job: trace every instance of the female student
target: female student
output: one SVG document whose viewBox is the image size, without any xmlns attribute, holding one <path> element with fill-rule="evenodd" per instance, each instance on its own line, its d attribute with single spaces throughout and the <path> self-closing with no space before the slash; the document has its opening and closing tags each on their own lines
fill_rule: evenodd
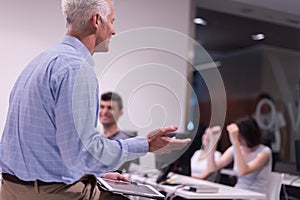
<svg viewBox="0 0 300 200">
<path fill-rule="evenodd" d="M 266 146 L 261 144 L 261 133 L 255 120 L 251 117 L 247 117 L 239 119 L 234 123 L 227 126 L 227 129 L 232 146 L 231 146 L 223 153 L 219 159 L 215 160 L 214 157 L 214 153 L 216 149 L 216 145 L 213 149 L 209 154 L 207 158 L 208 161 L 207 166 L 203 173 L 196 177 L 201 178 L 205 178 L 212 173 L 226 166 L 232 162 L 234 162 L 234 171 L 237 177 L 237 182 L 235 187 L 240 188 L 246 189 L 266 194 L 268 188 L 269 180 L 271 173 L 272 161 L 271 152 L 270 148 Z M 209 140 L 211 138 L 210 136 L 205 139 Z"/>
</svg>

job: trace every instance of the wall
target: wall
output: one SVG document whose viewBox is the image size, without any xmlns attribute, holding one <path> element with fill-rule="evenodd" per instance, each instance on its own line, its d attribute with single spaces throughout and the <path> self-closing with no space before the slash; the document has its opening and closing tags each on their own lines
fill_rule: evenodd
<svg viewBox="0 0 300 200">
<path fill-rule="evenodd" d="M 117 33 L 111 44 L 111 55 L 116 48 L 119 55 L 114 59 L 112 64 L 106 67 L 101 65 L 102 55 L 95 55 L 97 66 L 101 68 L 99 73 L 100 89 L 101 92 L 112 90 L 119 92 L 124 99 L 125 116 L 120 119 L 120 127 L 139 129 L 139 134 L 145 134 L 145 131 L 164 125 L 169 125 L 173 123 L 180 125 L 180 130 L 185 130 L 185 113 L 187 84 L 187 62 L 178 56 L 173 54 L 173 49 L 162 49 L 159 44 L 171 36 L 164 35 L 164 30 L 156 30 L 157 36 L 153 36 L 151 31 L 147 31 L 147 27 L 155 27 L 171 29 L 169 34 L 184 34 L 189 35 L 190 28 L 190 1 L 171 0 L 165 1 L 161 1 L 157 0 L 153 1 L 127 0 L 129 1 L 115 1 L 116 13 L 116 20 L 115 25 Z M 186 55 L 188 51 L 188 42 L 181 47 Z M 122 54 L 119 52 L 120 46 L 125 47 Z M 176 44 L 177 40 L 173 40 L 172 43 Z M 179 33 L 173 32 L 171 30 L 179 31 Z M 172 12 L 166 12 L 166 10 L 172 10 Z"/>
<path fill-rule="evenodd" d="M 262 69 L 263 77 L 262 87 L 264 91 L 269 91 L 269 92 L 275 100 L 278 108 L 283 114 L 287 123 L 286 132 L 282 137 L 282 142 L 286 144 L 285 154 L 284 161 L 295 161 L 295 140 L 300 140 L 300 108 L 299 104 L 300 96 L 300 52 L 292 50 L 279 48 L 268 46 L 264 46 L 263 49 L 264 54 L 263 58 Z"/>
<path fill-rule="evenodd" d="M 226 101 L 224 105 L 226 108 L 226 116 L 224 124 L 223 132 L 221 136 L 218 149 L 223 152 L 230 146 L 229 138 L 225 127 L 236 119 L 246 115 L 251 115 L 254 111 L 256 97 L 258 93 L 260 93 L 262 85 L 262 73 L 263 51 L 261 48 L 248 48 L 226 53 L 211 53 L 214 60 L 219 63 L 218 69 L 222 77 L 226 93 Z M 200 123 L 206 126 L 209 124 L 211 117 L 211 95 L 208 90 L 207 87 L 202 78 L 198 73 L 194 73 L 194 80 L 193 85 L 199 102 L 200 116 Z M 201 61 L 197 53 L 195 59 L 196 64 L 201 64 Z"/>
<path fill-rule="evenodd" d="M 162 1 L 158 0 L 149 1 L 145 0 L 129 0 L 125 1 L 115 1 L 116 15 L 115 25 L 117 33 L 111 42 L 110 52 L 106 55 L 94 55 L 99 72 L 100 89 L 101 93 L 111 90 L 120 93 L 124 101 L 124 115 L 119 119 L 119 124 L 122 129 L 128 129 L 137 131 L 139 135 L 145 135 L 151 130 L 168 125 L 179 125 L 179 131 L 184 132 L 186 125 L 187 99 L 189 84 L 187 79 L 188 69 L 188 64 L 186 59 L 189 51 L 189 45 L 188 41 L 181 41 L 182 34 L 189 36 L 191 22 L 190 17 L 191 1 L 173 0 L 166 0 Z M 141 159 L 141 163 L 150 168 L 154 168 L 154 157 L 148 155 Z M 102 61 L 105 59 L 112 55 L 112 60 L 108 61 Z M 148 27 L 158 27 L 153 29 Z M 176 52 L 180 54 L 176 56 Z"/>
<path fill-rule="evenodd" d="M 295 156 L 294 141 L 300 138 L 299 130 L 300 126 L 299 88 L 300 70 L 299 71 L 300 61 L 300 52 L 271 46 L 262 45 L 246 49 L 243 49 L 232 52 L 220 54 L 212 54 L 215 60 L 221 63 L 219 68 L 225 86 L 227 98 L 227 108 L 225 125 L 244 115 L 250 115 L 255 112 L 257 97 L 261 92 L 266 92 L 270 94 L 275 101 L 278 110 L 282 112 L 286 121 L 286 132 L 281 135 L 282 149 L 282 160 L 285 162 L 295 162 Z M 200 102 L 201 117 L 200 122 L 207 125 L 210 118 L 210 98 L 206 86 L 200 76 L 195 76 L 194 87 Z M 222 137 L 219 145 L 221 150 L 225 150 L 230 145 L 226 131 L 223 131 Z M 196 57 L 196 64 L 200 63 L 197 57 Z"/>
<path fill-rule="evenodd" d="M 59 41 L 62 37 L 64 33 L 64 26 L 65 28 L 63 17 L 61 13 L 60 2 L 59 0 L 45 1 L 33 0 L 29 0 L 25 2 L 20 0 L 12 1 L 7 1 L 1 0 L 0 17 L 1 36 L 0 39 L 0 51 L 1 55 L 0 64 L 0 72 L 1 76 L 0 83 L 0 89 L 1 93 L 0 100 L 0 137 L 3 131 L 8 107 L 8 100 L 9 94 L 17 77 L 28 62 L 41 51 L 51 46 Z"/>
<path fill-rule="evenodd" d="M 149 130 L 166 125 L 176 124 L 180 126 L 181 131 L 185 130 L 188 82 L 186 78 L 188 72 L 187 68 L 188 64 L 185 58 L 189 52 L 189 44 L 184 42 L 179 44 L 175 49 L 180 51 L 182 55 L 176 55 L 172 49 L 177 43 L 177 36 L 190 35 L 190 12 L 191 2 L 179 0 L 151 0 L 115 0 L 116 15 L 115 28 L 118 34 L 112 39 L 111 50 L 124 50 L 124 54 L 113 57 L 114 62 L 107 66 L 102 65 L 104 60 L 115 52 L 104 54 L 95 54 L 96 69 L 98 73 L 101 93 L 110 90 L 114 90 L 122 95 L 126 109 L 124 115 L 120 120 L 120 128 L 137 130 L 140 135 L 145 135 Z M 20 0 L 12 1 L 1 0 L 0 25 L 2 30 L 0 41 L 2 45 L 0 46 L 1 58 L 0 62 L 2 78 L 0 80 L 1 93 L 0 102 L 0 136 L 3 131 L 8 105 L 9 93 L 17 77 L 28 62 L 41 51 L 60 41 L 65 31 L 63 17 L 61 13 L 60 0 L 47 1 L 31 0 L 25 2 Z M 167 48 L 151 48 L 143 43 L 151 44 L 152 40 L 158 46 L 168 38 L 168 30 L 175 35 Z M 134 29 L 145 30 L 144 27 L 159 27 L 164 28 L 155 35 L 151 33 L 140 34 Z M 132 49 L 125 49 L 133 44 L 137 46 Z"/>
</svg>

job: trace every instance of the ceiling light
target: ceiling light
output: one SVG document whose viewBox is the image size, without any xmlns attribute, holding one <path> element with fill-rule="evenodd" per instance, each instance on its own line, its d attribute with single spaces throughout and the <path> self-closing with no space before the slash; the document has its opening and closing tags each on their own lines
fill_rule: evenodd
<svg viewBox="0 0 300 200">
<path fill-rule="evenodd" d="M 193 22 L 196 24 L 205 26 L 206 24 L 207 26 L 207 22 L 201 18 L 194 18 Z"/>
<path fill-rule="evenodd" d="M 253 40 L 256 40 L 257 41 L 265 39 L 265 35 L 262 33 L 257 33 L 259 34 L 254 34 L 251 36 Z"/>
</svg>

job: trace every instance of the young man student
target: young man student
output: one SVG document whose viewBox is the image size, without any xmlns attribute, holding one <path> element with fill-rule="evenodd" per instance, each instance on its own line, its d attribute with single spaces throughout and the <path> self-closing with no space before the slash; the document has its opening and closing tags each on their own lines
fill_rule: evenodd
<svg viewBox="0 0 300 200">
<path fill-rule="evenodd" d="M 136 134 L 132 134 L 131 132 L 127 132 L 120 129 L 117 123 L 119 118 L 123 115 L 123 106 L 122 99 L 119 94 L 118 94 L 114 92 L 107 92 L 101 95 L 101 97 L 99 111 L 99 120 L 101 123 L 103 127 L 103 134 L 106 138 L 114 140 L 119 139 L 125 139 L 130 138 L 136 136 Z"/>
</svg>

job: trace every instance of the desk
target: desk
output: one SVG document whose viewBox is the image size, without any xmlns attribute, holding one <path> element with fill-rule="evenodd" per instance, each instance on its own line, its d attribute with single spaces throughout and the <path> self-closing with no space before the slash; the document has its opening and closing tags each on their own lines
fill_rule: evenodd
<svg viewBox="0 0 300 200">
<path fill-rule="evenodd" d="M 296 165 L 295 164 L 291 164 L 287 163 L 277 162 L 275 166 L 275 171 L 284 174 L 284 178 L 283 179 L 282 184 L 289 186 L 300 187 L 300 171 L 297 171 Z"/>
<path fill-rule="evenodd" d="M 201 184 L 214 186 L 219 188 L 219 191 L 216 193 L 198 193 L 187 191 L 177 186 L 171 186 L 159 184 L 155 183 L 156 177 L 147 178 L 137 174 L 129 175 L 129 178 L 134 181 L 150 185 L 161 191 L 165 191 L 167 194 L 171 194 L 189 199 L 236 199 L 234 198 L 243 199 L 264 199 L 267 197 L 263 194 L 242 189 L 235 188 L 228 186 L 203 180 L 197 179 L 191 177 L 175 174 L 173 174 L 170 178 L 179 183 L 183 184 Z"/>
<path fill-rule="evenodd" d="M 300 177 L 299 175 L 295 175 L 287 173 L 283 173 L 284 175 L 282 182 L 283 185 L 293 186 L 296 187 L 300 187 Z M 223 174 L 231 176 L 235 176 L 235 174 L 232 169 L 222 169 L 220 173 Z"/>
<path fill-rule="evenodd" d="M 282 184 L 290 186 L 299 187 L 300 187 L 300 177 L 299 175 L 295 175 L 289 174 L 284 173 L 284 177 L 282 183 Z"/>
</svg>

